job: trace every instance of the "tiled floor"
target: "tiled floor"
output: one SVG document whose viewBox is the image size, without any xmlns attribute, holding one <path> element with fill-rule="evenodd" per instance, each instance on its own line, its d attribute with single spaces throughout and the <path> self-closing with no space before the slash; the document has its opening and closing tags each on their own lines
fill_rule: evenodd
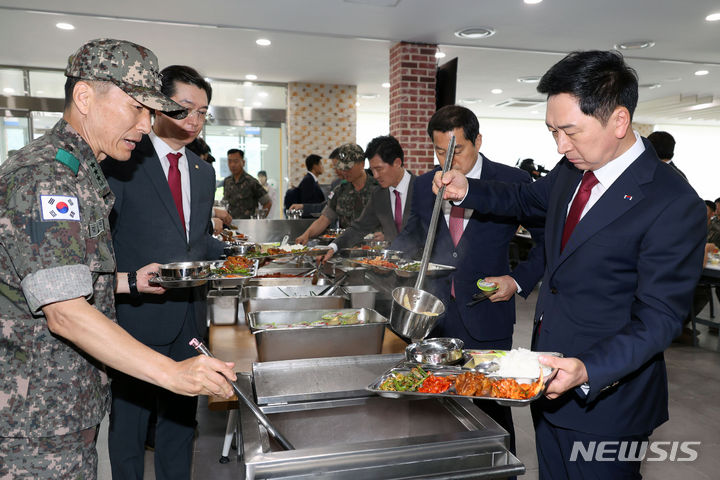
<svg viewBox="0 0 720 480">
<path fill-rule="evenodd" d="M 655 480 L 700 480 L 717 478 L 720 471 L 720 356 L 718 352 L 718 336 L 709 335 L 706 327 L 700 327 L 700 348 L 673 343 L 666 353 L 670 390 L 670 420 L 655 431 L 650 440 L 671 441 L 699 441 L 698 458 L 693 462 L 645 462 L 642 472 L 645 478 Z M 201 399 L 198 413 L 199 433 L 195 448 L 193 479 L 198 480 L 225 480 L 242 478 L 242 468 L 235 462 L 233 450 L 230 464 L 219 464 L 219 460 L 227 414 L 208 410 L 206 399 Z M 523 479 L 537 479 L 537 461 L 534 448 L 534 435 L 528 408 L 515 408 L 513 412 L 517 437 L 518 458 L 526 464 L 527 472 Z M 536 293 L 532 293 L 528 301 L 518 300 L 517 305 L 517 322 L 514 338 L 514 347 L 529 347 L 531 318 L 535 307 Z M 101 437 L 98 444 L 101 460 L 99 479 L 110 479 L 106 456 L 106 444 Z M 148 452 L 146 459 L 146 479 L 155 479 L 152 464 L 152 453 Z M 720 306 L 715 298 L 716 317 L 720 317 Z M 706 309 L 702 315 L 709 315 Z"/>
</svg>

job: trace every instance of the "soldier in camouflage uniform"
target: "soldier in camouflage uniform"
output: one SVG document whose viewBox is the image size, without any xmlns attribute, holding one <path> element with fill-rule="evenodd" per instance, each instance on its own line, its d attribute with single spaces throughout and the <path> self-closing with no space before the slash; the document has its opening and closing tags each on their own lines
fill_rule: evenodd
<svg viewBox="0 0 720 480">
<path fill-rule="evenodd" d="M 244 151 L 237 149 L 232 149 L 227 152 L 228 165 L 232 175 L 225 178 L 223 184 L 224 190 L 223 199 L 227 204 L 230 215 L 234 218 L 246 219 L 251 217 L 256 214 L 257 205 L 261 204 L 268 213 L 273 204 L 267 192 L 258 181 L 244 170 Z"/>
<path fill-rule="evenodd" d="M 321 216 L 311 224 L 305 232 L 296 239 L 296 243 L 306 244 L 312 238 L 316 237 L 326 230 L 328 226 L 338 221 L 340 228 L 347 228 L 355 219 L 359 217 L 374 191 L 380 188 L 378 181 L 364 171 L 364 153 L 361 147 L 355 144 L 346 144 L 339 147 L 337 168 L 343 172 L 343 176 L 347 181 L 335 187 L 329 195 L 327 204 L 322 211 Z"/>
<path fill-rule="evenodd" d="M 0 381 L 0 479 L 96 478 L 97 455 L 95 449 L 96 428 L 108 409 L 109 389 L 102 363 L 181 393 L 190 394 L 221 392 L 229 397 L 231 390 L 216 370 L 235 377 L 228 364 L 201 356 L 178 364 L 140 344 L 114 323 L 114 293 L 129 293 L 134 289 L 149 293 L 162 293 L 164 289 L 151 286 L 148 281 L 157 264 L 152 264 L 130 274 L 116 272 L 108 218 L 114 199 L 98 163 L 108 155 L 127 160 L 137 140 L 150 129 L 150 108 L 177 112 L 182 108 L 160 93 L 156 56 L 147 49 L 128 42 L 113 40 L 95 40 L 85 45 L 70 58 L 67 70 L 65 114 L 49 133 L 20 150 L 0 167 L 0 362 L 4 369 Z"/>
</svg>

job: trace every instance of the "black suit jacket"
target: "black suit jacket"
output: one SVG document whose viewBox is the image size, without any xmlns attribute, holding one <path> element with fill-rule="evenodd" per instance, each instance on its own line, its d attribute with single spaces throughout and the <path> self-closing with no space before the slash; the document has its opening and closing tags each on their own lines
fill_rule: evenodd
<svg viewBox="0 0 720 480">
<path fill-rule="evenodd" d="M 325 201 L 325 196 L 317 181 L 314 178 L 312 174 L 308 172 L 304 177 L 298 186 L 299 196 L 299 203 L 305 204 L 306 203 L 319 203 Z"/>
<path fill-rule="evenodd" d="M 376 231 L 379 226 L 386 241 L 391 242 L 396 238 L 399 233 L 396 226 L 391 208 L 390 188 L 380 188 L 373 193 L 360 216 L 344 231 L 342 235 L 335 240 L 335 244 L 340 248 L 350 247 L 359 244 L 365 235 Z M 402 217 L 402 228 L 406 225 L 410 216 L 413 191 L 416 176 L 411 173 L 410 181 Z"/>
<path fill-rule="evenodd" d="M 215 190 L 215 173 L 212 167 L 189 150 L 185 150 L 189 166 L 191 197 L 189 242 L 186 236 L 159 159 L 148 136 L 144 136 L 128 161 L 104 160 L 101 165 L 116 199 L 110 218 L 113 243 L 119 272 L 133 271 L 152 262 L 163 263 L 215 259 L 223 253 L 223 244 L 212 237 L 210 224 Z M 116 304 L 119 324 L 141 342 L 153 345 L 168 344 L 176 337 L 188 312 L 192 308 L 199 334 L 204 334 L 206 322 L 205 286 L 185 289 L 168 289 L 164 295 L 142 295 L 141 300 L 131 300 L 128 295 L 118 295 Z"/>
</svg>

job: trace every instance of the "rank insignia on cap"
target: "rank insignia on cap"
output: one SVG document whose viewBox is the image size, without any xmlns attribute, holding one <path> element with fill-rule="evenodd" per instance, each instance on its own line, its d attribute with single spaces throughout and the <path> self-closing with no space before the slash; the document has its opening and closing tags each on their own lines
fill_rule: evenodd
<svg viewBox="0 0 720 480">
<path fill-rule="evenodd" d="M 624 199 L 627 200 L 632 200 L 632 195 L 626 194 L 625 196 L 624 194 Z"/>
<path fill-rule="evenodd" d="M 73 196 L 51 195 L 40 195 L 41 217 L 43 221 L 55 221 L 59 220 L 80 221 L 79 205 L 77 198 Z"/>
</svg>

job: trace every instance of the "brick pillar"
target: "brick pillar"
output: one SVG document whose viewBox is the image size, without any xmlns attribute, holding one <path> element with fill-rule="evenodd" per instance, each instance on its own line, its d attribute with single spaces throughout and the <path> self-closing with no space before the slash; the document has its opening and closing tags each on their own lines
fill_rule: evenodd
<svg viewBox="0 0 720 480">
<path fill-rule="evenodd" d="M 390 90 L 389 101 L 390 123 L 390 134 L 397 138 L 403 148 L 406 168 L 418 175 L 433 168 L 433 151 L 432 144 L 426 132 L 428 123 L 435 110 L 436 62 L 435 55 L 437 45 L 400 42 L 390 48 Z"/>
</svg>

